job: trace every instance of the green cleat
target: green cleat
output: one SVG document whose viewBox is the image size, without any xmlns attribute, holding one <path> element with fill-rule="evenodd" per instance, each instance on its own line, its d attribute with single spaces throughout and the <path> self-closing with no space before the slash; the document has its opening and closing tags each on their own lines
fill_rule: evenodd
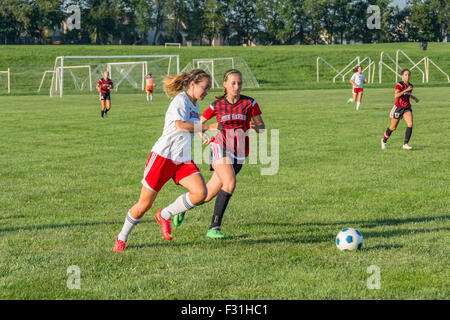
<svg viewBox="0 0 450 320">
<path fill-rule="evenodd" d="M 209 229 L 206 235 L 207 238 L 214 239 L 223 239 L 227 236 L 218 229 Z"/>
<path fill-rule="evenodd" d="M 347 104 L 350 104 L 353 100 L 354 99 L 350 98 L 347 100 Z"/>
<path fill-rule="evenodd" d="M 173 222 L 176 227 L 182 226 L 181 225 L 184 220 L 184 218 L 185 212 L 183 212 L 179 214 L 174 216 L 173 218 Z"/>
</svg>

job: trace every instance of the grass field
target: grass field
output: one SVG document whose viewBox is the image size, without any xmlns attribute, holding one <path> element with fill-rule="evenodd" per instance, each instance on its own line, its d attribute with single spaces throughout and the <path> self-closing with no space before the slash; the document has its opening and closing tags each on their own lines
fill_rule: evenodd
<svg viewBox="0 0 450 320">
<path fill-rule="evenodd" d="M 210 203 L 189 212 L 183 225 L 175 230 L 172 242 L 164 240 L 152 216 L 155 210 L 172 202 L 184 189 L 169 182 L 160 193 L 153 207 L 130 235 L 126 252 L 119 254 L 112 251 L 115 237 L 122 226 L 127 210 L 138 199 L 145 162 L 152 146 L 161 133 L 168 101 L 160 95 L 149 105 L 143 95 L 113 95 L 113 105 L 109 119 L 100 119 L 97 96 L 67 96 L 63 99 L 25 96 L 1 97 L 0 124 L 0 299 L 450 299 L 449 247 L 450 237 L 450 121 L 448 115 L 450 92 L 448 88 L 416 88 L 414 94 L 422 100 L 414 108 L 415 126 L 411 141 L 412 151 L 401 150 L 405 126 L 403 121 L 391 138 L 386 151 L 380 151 L 380 139 L 389 122 L 388 116 L 393 100 L 393 89 L 368 89 L 359 113 L 346 103 L 350 89 L 287 91 L 270 90 L 244 91 L 259 101 L 268 130 L 279 130 L 279 172 L 273 175 L 260 175 L 260 168 L 267 165 L 246 165 L 238 177 L 237 187 L 224 218 L 223 230 L 230 238 L 213 242 L 205 238 L 214 204 Z M 364 236 L 363 250 L 356 252 L 339 252 L 334 243 L 337 232 L 347 226 L 358 228 Z M 69 290 L 67 267 L 77 265 L 81 272 L 81 288 Z M 366 270 L 373 265 L 380 267 L 381 289 L 368 289 L 366 282 L 371 275 Z M 199 166 L 207 180 L 211 174 L 204 162 Z M 212 99 L 211 95 L 200 106 L 202 112 Z"/>
<path fill-rule="evenodd" d="M 387 87 L 392 88 L 392 84 L 395 80 L 395 75 L 384 66 L 383 71 L 383 83 L 378 85 L 378 65 L 380 58 L 380 53 L 384 51 L 394 58 L 397 50 L 402 49 L 413 61 L 418 62 L 426 55 L 448 74 L 450 74 L 450 43 L 429 43 L 427 51 L 421 51 L 418 43 L 383 43 L 377 44 L 298 46 L 217 47 L 196 47 L 168 48 L 153 46 L 123 46 L 67 45 L 44 46 L 0 45 L 0 72 L 10 67 L 44 67 L 52 69 L 57 56 L 84 55 L 143 55 L 176 54 L 180 55 L 180 70 L 195 58 L 244 57 L 262 89 L 286 90 L 326 88 L 344 88 L 348 87 L 349 74 L 344 82 L 331 83 L 332 78 L 337 74 L 330 68 L 320 61 L 320 83 L 316 83 L 316 56 L 321 56 L 337 69 L 341 70 L 358 55 L 362 59 L 369 56 L 376 64 L 376 70 L 375 83 L 371 87 Z M 15 70 L 12 76 L 12 94 L 36 93 L 44 70 L 39 70 L 35 80 L 27 87 L 22 77 L 14 75 L 25 70 Z M 448 86 L 447 78 L 430 63 L 430 86 Z M 428 85 L 422 83 L 422 76 L 416 67 L 412 73 L 411 81 L 416 87 Z M 402 68 L 410 68 L 414 65 L 407 60 L 405 56 L 400 55 L 399 63 Z M 0 75 L 0 95 L 5 95 L 6 91 L 4 81 L 6 75 Z M 393 68 L 393 63 L 385 56 L 384 61 Z M 48 95 L 48 90 L 43 90 L 42 95 Z M 423 63 L 417 66 L 423 70 Z"/>
</svg>

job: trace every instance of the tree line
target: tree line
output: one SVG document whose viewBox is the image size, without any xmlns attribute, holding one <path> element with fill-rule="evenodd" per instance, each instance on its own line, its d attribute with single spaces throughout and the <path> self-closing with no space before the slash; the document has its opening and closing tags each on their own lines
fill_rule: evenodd
<svg viewBox="0 0 450 320">
<path fill-rule="evenodd" d="M 45 44 L 54 43 L 55 39 L 62 43 L 107 44 L 158 44 L 166 42 L 176 42 L 191 41 L 196 44 L 209 45 L 213 43 L 213 39 L 220 37 L 224 45 L 238 45 L 256 43 L 266 45 L 293 44 L 309 44 L 358 42 L 442 41 L 447 37 L 450 23 L 450 0 L 408 0 L 403 8 L 394 5 L 395 1 L 387 0 L 189 0 L 0 0 L 0 43 L 28 43 Z M 74 5 L 79 7 L 80 27 L 70 30 L 64 22 L 73 15 L 73 11 L 68 10 Z M 366 22 L 374 16 L 379 19 L 376 28 L 369 28 Z M 375 5 L 378 10 L 371 15 L 367 8 Z"/>
</svg>

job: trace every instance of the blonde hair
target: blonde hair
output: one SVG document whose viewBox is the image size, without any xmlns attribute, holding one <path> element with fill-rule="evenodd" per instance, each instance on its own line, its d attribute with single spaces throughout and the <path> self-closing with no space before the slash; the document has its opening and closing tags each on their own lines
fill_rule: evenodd
<svg viewBox="0 0 450 320">
<path fill-rule="evenodd" d="M 185 88 L 187 88 L 192 81 L 197 84 L 201 82 L 205 78 L 211 79 L 210 75 L 205 72 L 204 70 L 200 69 L 195 69 L 188 73 L 183 72 L 176 76 L 166 76 L 163 82 L 164 84 L 164 89 L 166 93 L 170 96 L 174 96 L 181 92 Z"/>
<path fill-rule="evenodd" d="M 239 74 L 241 77 L 242 79 L 242 73 L 237 69 L 228 69 L 224 74 L 223 78 L 223 82 L 226 82 L 228 78 L 231 74 Z M 227 91 L 225 87 L 224 87 L 223 91 L 223 95 L 221 96 L 215 96 L 216 99 L 222 99 L 227 95 Z"/>
</svg>

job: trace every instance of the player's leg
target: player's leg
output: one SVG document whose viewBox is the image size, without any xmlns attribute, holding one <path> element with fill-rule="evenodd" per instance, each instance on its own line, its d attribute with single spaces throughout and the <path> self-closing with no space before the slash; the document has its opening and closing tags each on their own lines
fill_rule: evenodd
<svg viewBox="0 0 450 320">
<path fill-rule="evenodd" d="M 150 91 L 150 101 L 154 100 L 153 99 L 153 87 Z"/>
<path fill-rule="evenodd" d="M 146 187 L 142 185 L 141 193 L 139 199 L 129 210 L 126 216 L 124 224 L 120 233 L 117 235 L 115 243 L 114 250 L 120 252 L 124 250 L 126 243 L 128 239 L 129 235 L 133 229 L 140 221 L 143 216 L 151 207 L 157 195 L 157 192 Z"/>
<path fill-rule="evenodd" d="M 412 112 L 413 111 L 409 110 L 405 112 L 404 111 L 403 118 L 405 120 L 407 127 L 405 133 L 405 137 L 404 142 L 403 149 L 409 150 L 412 149 L 408 144 L 412 134 L 413 126 L 413 117 Z"/>
<path fill-rule="evenodd" d="M 393 117 L 392 116 L 390 126 L 387 128 L 381 141 L 381 147 L 383 150 L 386 149 L 386 143 L 393 131 L 395 131 L 398 125 L 400 119 Z"/>
<path fill-rule="evenodd" d="M 150 93 L 148 87 L 146 90 L 146 98 L 148 102 L 149 100 Z"/>
<path fill-rule="evenodd" d="M 105 99 L 104 101 L 102 94 L 101 96 L 101 101 L 100 99 L 101 105 L 101 117 L 104 117 L 105 111 Z"/>
<path fill-rule="evenodd" d="M 111 106 L 111 102 L 109 94 L 106 100 L 105 99 L 106 103 L 105 117 L 108 118 L 108 114 L 107 114 L 110 110 Z"/>
<path fill-rule="evenodd" d="M 352 98 L 350 98 L 348 99 L 347 104 L 351 104 L 349 103 L 354 102 L 356 101 L 356 97 L 355 88 L 352 88 Z"/>
<path fill-rule="evenodd" d="M 225 238 L 226 236 L 220 231 L 222 220 L 230 199 L 234 191 L 236 184 L 236 178 L 234 170 L 232 164 L 232 159 L 228 157 L 224 157 L 212 163 L 212 167 L 213 167 L 218 179 L 222 185 L 216 196 L 214 211 L 211 222 L 210 227 L 207 233 L 207 238 Z"/>
<path fill-rule="evenodd" d="M 362 99 L 363 93 L 361 90 L 359 93 L 358 91 L 357 97 L 357 101 L 356 110 L 359 110 Z"/>
</svg>

